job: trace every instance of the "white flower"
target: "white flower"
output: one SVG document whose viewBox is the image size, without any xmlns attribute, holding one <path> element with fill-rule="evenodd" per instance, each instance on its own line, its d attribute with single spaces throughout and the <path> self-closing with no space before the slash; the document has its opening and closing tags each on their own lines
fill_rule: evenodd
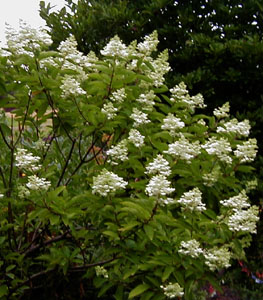
<svg viewBox="0 0 263 300">
<path fill-rule="evenodd" d="M 148 69 L 145 73 L 149 78 L 153 80 L 153 85 L 157 87 L 158 87 L 162 86 L 165 80 L 164 76 L 170 69 L 170 67 L 168 61 L 168 50 L 166 50 L 164 51 L 158 55 L 157 59 L 154 60 L 148 59 L 152 65 L 154 69 L 154 71 Z"/>
<path fill-rule="evenodd" d="M 174 114 L 168 113 L 167 117 L 163 119 L 163 125 L 160 127 L 164 130 L 166 130 L 170 131 L 170 135 L 173 136 L 175 136 L 177 130 L 182 128 L 186 125 L 185 124 L 181 119 L 174 116 Z"/>
<path fill-rule="evenodd" d="M 141 147 L 144 143 L 144 138 L 146 138 L 142 135 L 140 133 L 137 129 L 131 129 L 129 133 L 129 135 L 128 140 L 133 143 L 136 147 Z"/>
<path fill-rule="evenodd" d="M 213 114 L 219 119 L 227 117 L 229 117 L 230 107 L 229 102 L 226 102 L 223 106 L 218 108 L 214 109 Z"/>
<path fill-rule="evenodd" d="M 204 119 L 200 119 L 197 121 L 197 125 L 198 124 L 205 126 L 206 126 L 206 123 Z"/>
<path fill-rule="evenodd" d="M 28 183 L 26 185 L 29 189 L 34 190 L 43 190 L 47 191 L 51 185 L 50 181 L 49 181 L 44 178 L 39 178 L 39 177 L 35 175 L 32 175 L 28 177 Z"/>
<path fill-rule="evenodd" d="M 172 93 L 170 100 L 173 102 L 181 102 L 185 104 L 192 110 L 193 110 L 196 108 L 203 108 L 207 106 L 204 103 L 204 99 L 202 95 L 200 93 L 196 95 L 191 97 L 188 92 L 186 85 L 185 86 L 184 82 L 182 82 L 177 85 L 169 91 Z"/>
<path fill-rule="evenodd" d="M 156 30 L 149 34 L 151 35 L 145 36 L 144 41 L 138 44 L 137 47 L 138 51 L 147 56 L 149 56 L 152 52 L 157 50 L 157 46 L 159 42 L 158 39 L 158 34 Z"/>
<path fill-rule="evenodd" d="M 109 102 L 104 104 L 102 110 L 101 108 L 101 112 L 105 114 L 107 117 L 107 119 L 112 119 L 117 116 L 117 113 L 118 109 L 114 107 L 115 106 L 111 103 L 113 102 Z"/>
<path fill-rule="evenodd" d="M 30 191 L 24 186 L 20 185 L 19 187 L 18 185 L 18 197 L 21 198 L 25 198 L 29 196 L 30 195 Z"/>
<path fill-rule="evenodd" d="M 138 102 L 142 105 L 141 109 L 143 110 L 150 111 L 152 110 L 155 103 L 154 101 L 155 95 L 153 90 L 151 90 L 146 94 L 142 94 L 135 100 Z"/>
<path fill-rule="evenodd" d="M 172 95 L 170 99 L 172 102 L 176 102 L 174 101 L 179 100 L 184 99 L 184 98 L 189 96 L 188 92 L 187 87 L 184 82 L 180 82 L 179 84 L 174 87 L 175 88 L 170 89 L 170 91 Z"/>
<path fill-rule="evenodd" d="M 165 286 L 161 285 L 160 288 L 164 291 L 164 295 L 168 297 L 169 298 L 182 297 L 184 295 L 183 288 L 177 283 L 171 284 L 173 283 L 169 283 L 169 284 Z"/>
<path fill-rule="evenodd" d="M 192 256 L 190 257 L 195 258 L 202 254 L 203 254 L 203 250 L 204 249 L 200 248 L 200 244 L 197 240 L 193 239 L 186 242 L 184 241 L 182 241 L 180 245 L 180 249 L 177 251 L 182 254 Z"/>
<path fill-rule="evenodd" d="M 106 153 L 109 157 L 110 155 L 110 162 L 115 165 L 119 164 L 117 162 L 118 160 L 123 161 L 128 160 L 128 153 L 127 142 L 129 142 L 125 139 L 124 139 L 115 146 L 112 146 Z"/>
<path fill-rule="evenodd" d="M 45 30 L 41 29 L 37 29 L 33 28 L 25 22 L 19 19 L 19 31 L 14 30 L 10 25 L 6 25 L 6 37 L 8 48 L 12 51 L 19 55 L 24 54 L 28 55 L 32 57 L 34 56 L 33 51 L 41 49 L 42 45 L 46 47 L 52 44 L 52 40 Z"/>
<path fill-rule="evenodd" d="M 247 210 L 234 209 L 234 214 L 229 217 L 227 221 L 227 224 L 230 230 L 235 232 L 240 232 L 240 231 L 252 233 L 256 233 L 257 232 L 256 228 L 256 224 L 259 220 L 258 213 L 258 207 L 256 206 L 252 206 Z"/>
<path fill-rule="evenodd" d="M 18 148 L 16 153 L 15 154 L 15 159 L 16 163 L 15 163 L 18 168 L 20 168 L 31 171 L 36 171 L 40 169 L 41 167 L 41 166 L 36 164 L 39 162 L 40 158 L 39 156 L 32 156 L 34 155 L 26 150 L 27 149 Z"/>
<path fill-rule="evenodd" d="M 163 155 L 159 154 L 157 156 L 152 163 L 149 164 L 146 168 L 146 174 L 159 174 L 164 176 L 168 176 L 171 175 L 171 169 L 167 160 L 163 158 Z"/>
<path fill-rule="evenodd" d="M 3 198 L 4 196 L 4 194 L 0 194 L 0 198 Z"/>
<path fill-rule="evenodd" d="M 133 108 L 133 112 L 130 116 L 134 121 L 134 127 L 139 127 L 141 125 L 149 123 L 150 121 L 147 114 L 140 111 L 136 108 Z"/>
<path fill-rule="evenodd" d="M 128 183 L 129 182 L 124 181 L 123 178 L 120 177 L 114 173 L 109 171 L 105 169 L 103 169 L 99 175 L 97 177 L 93 177 L 92 193 L 96 193 L 101 195 L 102 196 L 106 197 L 109 193 L 113 193 L 117 191 L 115 190 L 121 189 L 125 189 L 125 188 Z"/>
<path fill-rule="evenodd" d="M 84 95 L 87 93 L 81 87 L 79 82 L 76 80 L 75 76 L 65 75 L 65 76 L 62 81 L 60 88 L 62 91 L 61 97 L 66 98 L 72 96 Z"/>
<path fill-rule="evenodd" d="M 249 200 L 246 194 L 245 190 L 242 190 L 239 194 L 230 198 L 226 200 L 221 200 L 220 202 L 223 206 L 228 207 L 233 209 L 237 209 L 241 210 L 241 209 L 250 207 Z"/>
<path fill-rule="evenodd" d="M 202 211 L 206 210 L 205 205 L 206 204 L 202 203 L 202 195 L 201 191 L 197 188 L 196 188 L 184 193 L 177 202 L 183 206 L 186 210 L 203 212 Z"/>
<path fill-rule="evenodd" d="M 250 125 L 248 120 L 243 120 L 245 121 L 240 122 L 235 118 L 228 122 L 222 123 L 223 124 L 217 127 L 217 132 L 220 133 L 232 133 L 237 134 L 243 136 L 248 136 L 250 131 L 251 126 Z"/>
<path fill-rule="evenodd" d="M 214 248 L 207 250 L 204 252 L 204 256 L 206 260 L 205 263 L 209 268 L 211 271 L 215 271 L 216 269 L 227 268 L 231 266 L 229 262 L 231 257 L 231 253 L 229 251 L 226 247 L 222 247 L 220 248 L 214 247 Z"/>
<path fill-rule="evenodd" d="M 187 163 L 191 163 L 189 162 L 195 157 L 200 154 L 200 151 L 201 149 L 198 141 L 197 141 L 193 143 L 189 142 L 184 136 L 180 136 L 182 137 L 177 141 L 171 144 L 169 144 L 169 147 L 167 151 L 164 151 L 164 153 L 166 153 L 178 158 L 179 159 L 186 160 Z"/>
<path fill-rule="evenodd" d="M 58 48 L 58 49 L 64 58 L 64 62 L 62 68 L 63 69 L 70 69 L 75 70 L 81 73 L 82 75 L 83 71 L 83 66 L 86 66 L 87 57 L 77 50 L 77 42 L 74 36 L 72 35 L 66 39 L 67 40 L 61 42 Z"/>
<path fill-rule="evenodd" d="M 117 91 L 113 92 L 111 96 L 110 95 L 110 100 L 117 103 L 122 103 L 125 99 L 127 95 L 125 92 L 125 89 L 123 88 L 119 89 Z"/>
<path fill-rule="evenodd" d="M 108 274 L 107 270 L 102 266 L 96 266 L 95 268 L 96 276 L 104 276 L 102 277 L 107 278 L 109 277 Z"/>
<path fill-rule="evenodd" d="M 190 107 L 194 109 L 194 108 L 198 107 L 196 108 L 204 108 L 208 105 L 204 104 L 204 99 L 202 94 L 198 93 L 197 95 L 191 97 L 190 100 L 185 100 L 185 104 L 186 102 Z"/>
<path fill-rule="evenodd" d="M 162 198 L 162 202 L 159 204 L 163 205 L 167 205 L 174 204 L 175 203 L 175 199 L 170 197 L 166 197 L 168 198 Z"/>
<path fill-rule="evenodd" d="M 220 160 L 225 162 L 229 164 L 232 162 L 232 158 L 230 156 L 226 155 L 232 151 L 232 150 L 231 146 L 227 139 L 223 138 L 220 138 L 219 141 L 216 137 L 212 136 L 214 137 L 209 138 L 208 142 L 200 147 L 204 148 L 209 155 L 213 155 L 217 156 Z"/>
<path fill-rule="evenodd" d="M 258 147 L 257 144 L 257 140 L 255 139 L 250 139 L 247 141 L 243 142 L 243 144 L 239 145 L 237 145 L 237 150 L 234 151 L 235 156 L 239 158 L 241 163 L 246 162 L 250 162 L 254 160 L 256 156 Z"/>
<path fill-rule="evenodd" d="M 102 55 L 107 56 L 117 56 L 125 58 L 129 55 L 129 53 L 125 44 L 124 45 L 118 36 L 114 36 L 106 46 L 100 51 Z"/>
<path fill-rule="evenodd" d="M 165 176 L 163 175 L 156 175 L 152 177 L 146 187 L 145 192 L 147 195 L 152 196 L 160 197 L 161 196 L 165 196 L 175 191 L 175 188 L 171 188 L 170 186 L 171 182 L 167 180 Z"/>
</svg>

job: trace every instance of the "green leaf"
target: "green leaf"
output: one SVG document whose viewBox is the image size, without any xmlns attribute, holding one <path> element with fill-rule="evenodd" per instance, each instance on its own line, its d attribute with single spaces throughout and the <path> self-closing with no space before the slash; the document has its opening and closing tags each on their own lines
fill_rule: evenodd
<svg viewBox="0 0 263 300">
<path fill-rule="evenodd" d="M 166 281 L 169 277 L 172 272 L 174 271 L 174 267 L 170 266 L 167 266 L 164 271 L 162 277 L 162 282 Z"/>
<path fill-rule="evenodd" d="M 103 286 L 98 294 L 98 297 L 100 297 L 105 294 L 107 290 L 111 288 L 113 286 L 113 282 L 110 282 L 108 283 Z"/>
<path fill-rule="evenodd" d="M 120 240 L 119 239 L 119 237 L 117 233 L 112 231 L 106 230 L 108 231 L 103 231 L 103 234 L 111 237 L 114 239 Z"/>
<path fill-rule="evenodd" d="M 127 224 L 123 227 L 118 229 L 119 231 L 123 231 L 122 232 L 131 230 L 131 229 L 140 224 L 140 223 L 136 221 L 128 224 Z"/>
<path fill-rule="evenodd" d="M 123 280 L 125 280 L 136 273 L 137 269 L 138 269 L 137 266 L 133 266 L 135 267 L 129 267 L 128 271 L 125 272 L 123 276 Z"/>
<path fill-rule="evenodd" d="M 141 294 L 150 288 L 151 287 L 147 284 L 140 284 L 129 293 L 128 299 L 132 299 L 137 296 Z"/>
<path fill-rule="evenodd" d="M 8 289 L 7 285 L 1 285 L 0 288 L 0 297 L 2 297 L 8 294 Z"/>
<path fill-rule="evenodd" d="M 149 239 L 152 241 L 154 236 L 154 228 L 150 225 L 146 224 L 148 225 L 144 225 L 144 230 Z"/>
</svg>

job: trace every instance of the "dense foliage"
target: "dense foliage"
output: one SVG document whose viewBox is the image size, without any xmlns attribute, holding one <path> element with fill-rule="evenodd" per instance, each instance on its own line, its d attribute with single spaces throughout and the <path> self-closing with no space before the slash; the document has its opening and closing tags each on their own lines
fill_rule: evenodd
<svg viewBox="0 0 263 300">
<path fill-rule="evenodd" d="M 248 164 L 255 159 L 257 149 L 256 139 L 248 138 L 250 130 L 249 120 L 230 119 L 229 102 L 214 110 L 212 116 L 203 114 L 204 100 L 201 94 L 191 96 L 183 82 L 168 90 L 163 76 L 169 71 L 167 51 L 156 52 L 158 41 L 156 31 L 139 43 L 134 42 L 127 46 L 116 36 L 100 51 L 101 59 L 91 52 L 84 55 L 76 49 L 77 44 L 73 36 L 60 44 L 57 51 L 49 51 L 50 39 L 45 33 L 31 29 L 22 23 L 19 34 L 8 28 L 8 48 L 0 55 L 4 95 L 1 100 L 0 141 L 0 188 L 1 192 L 0 213 L 1 232 L 0 245 L 0 296 L 4 299 L 56 299 L 74 299 L 84 297 L 104 297 L 108 299 L 155 299 L 176 298 L 193 299 L 204 284 L 210 281 L 218 290 L 218 271 L 229 267 L 235 259 L 244 258 L 244 248 L 249 245 L 258 220 L 258 207 L 250 205 L 248 195 L 255 183 L 250 181 L 253 168 Z"/>
<path fill-rule="evenodd" d="M 263 147 L 262 138 L 263 118 L 262 94 L 263 71 L 263 45 L 262 41 L 263 23 L 263 7 L 261 1 L 255 0 L 242 1 L 238 0 L 189 0 L 185 1 L 163 0 L 117 0 L 113 1 L 87 0 L 74 1 L 66 0 L 68 8 L 57 12 L 52 11 L 48 5 L 41 4 L 40 14 L 47 23 L 53 40 L 53 50 L 70 34 L 74 35 L 77 41 L 79 50 L 88 53 L 91 49 L 99 55 L 99 49 L 117 33 L 124 42 L 129 43 L 135 39 L 140 40 L 145 34 L 149 34 L 154 30 L 158 31 L 160 43 L 158 50 L 169 49 L 169 62 L 173 72 L 167 75 L 167 85 L 171 87 L 183 81 L 185 82 L 193 94 L 200 92 L 204 95 L 207 104 L 206 113 L 211 113 L 215 107 L 222 105 L 225 101 L 229 101 L 232 114 L 236 115 L 239 120 L 249 119 L 253 128 L 252 135 L 259 141 L 259 154 L 254 164 L 259 180 L 258 187 L 252 198 L 253 203 L 262 206 L 263 200 L 263 160 L 262 151 Z M 258 234 L 255 238 L 253 246 L 248 251 L 250 259 L 249 264 L 254 271 L 263 272 L 262 248 L 263 249 L 262 228 L 260 224 Z M 254 289 L 255 282 L 253 280 L 248 289 Z"/>
</svg>

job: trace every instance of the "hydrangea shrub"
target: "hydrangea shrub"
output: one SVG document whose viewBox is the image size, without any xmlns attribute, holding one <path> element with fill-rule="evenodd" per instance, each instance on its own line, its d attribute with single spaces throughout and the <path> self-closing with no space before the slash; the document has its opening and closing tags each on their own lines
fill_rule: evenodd
<svg viewBox="0 0 263 300">
<path fill-rule="evenodd" d="M 96 296 L 118 299 L 192 299 L 194 288 L 200 287 L 208 281 L 218 288 L 217 279 L 218 271 L 229 267 L 234 260 L 244 257 L 244 248 L 250 244 L 251 233 L 255 233 L 258 219 L 258 207 L 250 205 L 247 193 L 252 186 L 244 179 L 254 170 L 247 164 L 254 160 L 257 150 L 256 140 L 249 138 L 250 125 L 247 120 L 241 122 L 230 117 L 230 108 L 228 103 L 215 110 L 212 116 L 203 115 L 204 100 L 201 94 L 191 96 L 183 82 L 169 90 L 165 84 L 164 76 L 170 70 L 167 51 L 157 53 L 158 37 L 155 31 L 140 43 L 133 42 L 128 47 L 115 35 L 101 52 L 101 56 L 97 58 L 93 52 L 85 56 L 77 50 L 77 44 L 72 36 L 62 43 L 56 52 L 47 50 L 51 42 L 46 33 L 34 30 L 23 23 L 18 34 L 8 29 L 8 47 L 1 52 L 1 71 L 4 75 L 6 94 L 1 98 L 0 141 L 1 236 L 0 240 L 1 254 L 0 258 L 1 278 L 0 296 L 4 299 L 16 299 L 34 288 L 51 273 L 60 274 L 69 279 L 77 273 L 84 287 L 94 287 Z"/>
</svg>

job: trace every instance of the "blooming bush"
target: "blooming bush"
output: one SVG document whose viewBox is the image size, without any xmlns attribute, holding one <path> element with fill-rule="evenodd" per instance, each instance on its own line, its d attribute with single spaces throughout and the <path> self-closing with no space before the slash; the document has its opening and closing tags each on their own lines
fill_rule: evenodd
<svg viewBox="0 0 263 300">
<path fill-rule="evenodd" d="M 246 190 L 250 191 L 244 177 L 254 170 L 246 163 L 253 161 L 257 151 L 256 141 L 248 138 L 250 126 L 247 120 L 240 122 L 230 118 L 228 104 L 215 110 L 213 116 L 203 115 L 200 110 L 205 106 L 202 94 L 190 96 L 183 82 L 169 90 L 165 85 L 164 75 L 169 71 L 167 51 L 157 54 L 158 37 L 155 31 L 139 44 L 134 42 L 127 46 L 116 36 L 101 50 L 101 58 L 92 53 L 85 56 L 78 51 L 73 36 L 61 43 L 58 51 L 49 51 L 50 40 L 44 32 L 38 32 L 21 23 L 20 33 L 8 34 L 8 48 L 1 52 L 1 71 L 4 75 L 6 94 L 1 98 L 0 139 L 1 221 L 0 254 L 1 279 L 0 296 L 4 299 L 16 299 L 23 295 L 34 295 L 34 290 L 51 288 L 56 284 L 48 281 L 52 273 L 67 279 L 79 278 L 77 287 L 83 296 L 89 293 L 108 299 L 131 299 L 139 296 L 140 300 L 175 298 L 193 299 L 193 289 L 208 281 L 217 287 L 217 271 L 229 267 L 234 259 L 244 257 L 244 248 L 248 246 L 258 220 L 258 207 L 250 205 Z"/>
</svg>

